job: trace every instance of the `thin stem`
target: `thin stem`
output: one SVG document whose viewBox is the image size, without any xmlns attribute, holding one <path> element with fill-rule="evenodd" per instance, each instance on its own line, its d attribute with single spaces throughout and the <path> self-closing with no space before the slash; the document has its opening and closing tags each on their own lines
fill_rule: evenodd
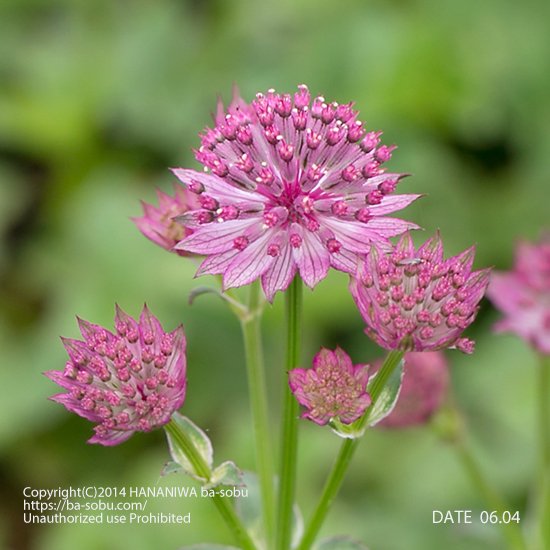
<svg viewBox="0 0 550 550">
<path fill-rule="evenodd" d="M 544 471 L 550 470 L 550 356 L 541 356 L 539 375 L 539 403 L 540 425 L 540 437 L 541 459 L 541 464 Z"/>
<path fill-rule="evenodd" d="M 502 513 L 506 511 L 511 511 L 510 507 L 501 497 L 491 484 L 487 480 L 470 450 L 465 442 L 463 437 L 460 436 L 454 440 L 454 447 L 460 459 L 462 464 L 472 483 L 476 487 L 480 494 L 484 499 L 487 507 L 492 511 L 496 511 L 499 517 L 502 517 Z M 501 527 L 503 535 L 509 543 L 510 548 L 518 550 L 526 550 L 527 547 L 521 530 L 518 523 L 513 522 L 507 523 L 497 523 Z"/>
<path fill-rule="evenodd" d="M 192 465 L 196 473 L 203 478 L 209 480 L 211 476 L 211 471 L 208 465 L 197 450 L 192 442 L 172 418 L 165 426 L 165 430 L 172 436 L 172 440 L 179 446 Z M 256 550 L 256 546 L 248 534 L 240 519 L 227 499 L 222 497 L 216 493 L 212 498 L 215 505 L 240 546 L 243 550 Z"/>
<path fill-rule="evenodd" d="M 331 506 L 340 488 L 354 453 L 359 443 L 359 439 L 346 439 L 342 444 L 338 455 L 324 487 L 321 497 L 297 550 L 309 550 L 320 530 Z M 403 358 L 404 352 L 400 351 L 389 352 L 369 391 L 372 400 L 371 404 L 361 419 L 359 427 L 365 426 L 376 403 L 390 376 Z"/>
<path fill-rule="evenodd" d="M 291 544 L 294 497 L 295 497 L 296 473 L 298 438 L 298 427 L 297 423 L 299 410 L 297 402 L 290 390 L 289 386 L 285 382 L 283 409 L 282 436 L 279 487 L 277 537 L 277 549 L 282 550 L 287 550 Z M 286 356 L 286 372 L 299 366 L 300 356 L 301 324 L 302 300 L 302 280 L 297 274 L 286 292 L 287 349 Z"/>
<path fill-rule="evenodd" d="M 270 435 L 267 395 L 261 337 L 261 310 L 260 295 L 261 291 L 258 280 L 250 286 L 248 310 L 249 314 L 241 319 L 241 325 L 244 341 L 250 400 L 255 446 L 255 451 L 261 491 L 263 520 L 268 547 L 270 548 L 274 533 L 274 488 L 273 484 L 274 476 L 272 447 Z"/>
<path fill-rule="evenodd" d="M 537 526 L 540 539 L 540 547 L 545 548 L 550 547 L 550 525 L 547 519 L 550 514 L 550 356 L 541 355 L 539 367 L 538 392 L 539 426 L 539 439 L 540 453 L 539 476 L 536 489 L 537 493 L 535 503 L 537 514 L 538 524 Z"/>
<path fill-rule="evenodd" d="M 328 478 L 325 484 L 321 497 L 297 550 L 309 550 L 311 547 L 322 526 L 330 508 L 340 488 L 352 458 L 359 443 L 359 439 L 346 439 L 342 444 L 338 455 Z"/>
</svg>

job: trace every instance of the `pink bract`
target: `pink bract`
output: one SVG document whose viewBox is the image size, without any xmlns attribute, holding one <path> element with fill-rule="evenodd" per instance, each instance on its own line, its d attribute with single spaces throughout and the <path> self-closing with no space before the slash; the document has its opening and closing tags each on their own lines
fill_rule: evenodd
<svg viewBox="0 0 550 550">
<path fill-rule="evenodd" d="M 116 335 L 98 325 L 79 319 L 80 329 L 84 340 L 62 339 L 70 358 L 63 371 L 50 371 L 45 374 L 67 392 L 54 395 L 51 399 L 62 404 L 69 410 L 95 423 L 95 434 L 88 442 L 111 446 L 127 440 L 135 431 L 148 431 L 168 423 L 172 414 L 183 404 L 186 387 L 186 342 L 183 326 L 167 334 L 156 317 L 144 306 L 138 323 L 117 307 L 115 319 Z"/>
<path fill-rule="evenodd" d="M 388 254 L 374 246 L 360 266 L 357 275 L 351 278 L 350 290 L 367 326 L 365 331 L 377 344 L 386 349 L 398 349 L 406 351 L 432 351 L 455 347 L 466 353 L 473 353 L 475 342 L 459 336 L 474 320 L 478 310 L 478 305 L 487 287 L 490 269 L 471 272 L 474 255 L 473 247 L 458 255 L 445 260 L 443 256 L 443 246 L 439 235 L 429 240 L 416 251 L 409 233 L 401 238 L 393 253 Z"/>
<path fill-rule="evenodd" d="M 197 196 L 179 184 L 174 184 L 174 197 L 157 190 L 159 206 L 157 207 L 142 201 L 144 216 L 132 219 L 142 234 L 160 247 L 183 256 L 191 255 L 184 251 L 174 249 L 175 245 L 187 236 L 191 234 L 192 230 L 183 226 L 174 220 L 175 217 L 183 215 L 186 211 L 198 208 L 199 204 Z"/>
<path fill-rule="evenodd" d="M 260 277 L 266 297 L 271 301 L 276 291 L 286 289 L 297 271 L 309 287 L 313 287 L 325 277 L 330 267 L 350 273 L 355 272 L 359 256 L 367 252 L 373 242 L 382 248 L 390 246 L 388 239 L 416 226 L 409 222 L 385 216 L 409 205 L 420 195 L 393 195 L 402 174 L 385 173 L 382 164 L 391 158 L 393 148 L 380 144 L 380 132 L 366 132 L 352 104 L 329 103 L 322 97 L 311 98 L 308 88 L 303 84 L 294 95 L 270 92 L 259 94 L 250 105 L 237 96 L 225 113 L 221 104 L 215 117 L 215 127 L 204 131 L 196 157 L 205 167 L 205 172 L 177 168 L 172 171 L 188 189 L 197 194 L 201 207 L 180 216 L 179 221 L 194 232 L 177 244 L 176 249 L 208 256 L 199 268 L 199 274 L 222 274 L 225 287 L 243 286 Z"/>
<path fill-rule="evenodd" d="M 526 341 L 541 353 L 550 354 L 550 232 L 546 232 L 539 243 L 533 244 L 526 242 L 519 243 L 516 252 L 515 266 L 510 272 L 497 272 L 492 274 L 487 293 L 489 298 L 497 308 L 504 314 L 504 318 L 494 326 L 499 331 L 509 331 L 515 333 Z"/>
<path fill-rule="evenodd" d="M 448 389 L 450 379 L 448 364 L 443 352 L 437 351 L 435 352 L 410 352 L 405 354 L 404 376 L 398 400 L 392 412 L 380 422 L 379 426 L 387 428 L 403 428 L 425 424 L 442 405 Z M 378 361 L 373 364 L 375 372 L 381 367 L 382 361 Z"/>
<path fill-rule="evenodd" d="M 344 424 L 349 424 L 361 417 L 372 401 L 366 390 L 369 377 L 368 371 L 369 365 L 353 365 L 351 359 L 342 349 L 338 348 L 334 351 L 323 348 L 315 357 L 313 361 L 313 369 L 295 369 L 289 372 L 289 385 L 299 403 L 306 408 L 301 417 L 309 419 L 320 425 L 326 425 L 332 418 L 337 418 Z"/>
</svg>

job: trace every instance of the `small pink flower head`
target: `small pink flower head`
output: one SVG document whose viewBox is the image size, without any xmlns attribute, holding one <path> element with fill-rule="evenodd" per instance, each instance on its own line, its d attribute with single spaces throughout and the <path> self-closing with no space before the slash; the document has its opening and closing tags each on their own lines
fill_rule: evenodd
<svg viewBox="0 0 550 550">
<path fill-rule="evenodd" d="M 369 365 L 353 365 L 350 358 L 342 349 L 338 348 L 334 351 L 322 348 L 313 361 L 313 369 L 295 369 L 289 372 L 289 385 L 299 403 L 306 408 L 301 418 L 307 418 L 320 425 L 325 425 L 332 419 L 338 418 L 343 424 L 349 424 L 361 417 L 372 401 L 366 390 L 369 376 L 368 371 Z"/>
<path fill-rule="evenodd" d="M 144 216 L 132 219 L 142 234 L 156 244 L 165 249 L 183 256 L 191 255 L 181 250 L 175 250 L 174 246 L 183 239 L 191 234 L 192 230 L 183 226 L 174 220 L 174 218 L 199 207 L 198 196 L 179 184 L 174 184 L 174 197 L 157 190 L 159 204 L 158 208 L 142 201 Z"/>
<path fill-rule="evenodd" d="M 178 244 L 176 249 L 206 256 L 198 274 L 222 274 L 225 287 L 243 286 L 260 277 L 266 297 L 271 301 L 276 291 L 285 290 L 297 272 L 311 289 L 325 277 L 330 267 L 350 273 L 355 273 L 359 256 L 367 252 L 373 242 L 381 247 L 389 247 L 389 238 L 400 234 L 416 225 L 386 215 L 405 208 L 419 195 L 395 195 L 394 191 L 403 174 L 384 172 L 383 163 L 390 159 L 394 147 L 380 146 L 380 132 L 366 132 L 351 103 L 342 105 L 326 101 L 323 97 L 311 98 L 308 88 L 303 84 L 295 94 L 279 94 L 272 90 L 260 95 L 249 105 L 237 96 L 225 113 L 218 107 L 214 128 L 205 130 L 196 157 L 205 167 L 205 172 L 177 168 L 173 174 L 191 190 L 196 190 L 200 206 L 178 218 L 193 233 Z"/>
<path fill-rule="evenodd" d="M 544 235 L 539 243 L 535 244 L 524 242 L 519 243 L 516 253 L 516 259 L 514 269 L 508 272 L 497 272 L 492 274 L 487 293 L 489 298 L 493 303 L 506 317 L 495 325 L 496 330 L 514 332 L 543 354 L 550 354 L 550 231 Z"/>
<path fill-rule="evenodd" d="M 172 415 L 184 402 L 186 387 L 186 339 L 182 325 L 170 333 L 165 333 L 157 318 L 144 306 L 138 323 L 117 306 L 115 320 L 116 334 L 98 325 L 79 319 L 83 340 L 62 339 L 70 358 L 63 371 L 49 371 L 44 374 L 67 391 L 51 397 L 69 410 L 95 423 L 95 434 L 88 442 L 111 446 L 127 440 L 135 431 L 149 431 L 167 423 Z"/>
<path fill-rule="evenodd" d="M 410 352 L 405 354 L 404 376 L 398 400 L 392 412 L 380 422 L 379 426 L 387 428 L 404 428 L 424 424 L 437 412 L 443 403 L 448 389 L 450 379 L 448 365 L 443 352 L 437 351 L 435 352 Z M 381 366 L 382 361 L 377 361 L 373 366 L 376 372 Z"/>
<path fill-rule="evenodd" d="M 439 234 L 429 240 L 416 251 L 410 235 L 406 233 L 391 254 L 384 254 L 378 247 L 373 247 L 350 284 L 350 290 L 367 326 L 365 331 L 377 344 L 386 349 L 399 349 L 407 351 L 431 351 L 449 348 L 456 348 L 466 353 L 473 353 L 474 342 L 461 336 L 462 332 L 473 322 L 478 310 L 478 305 L 487 287 L 490 269 L 471 272 L 474 255 L 473 247 L 458 255 L 445 260 L 443 256 L 443 247 Z"/>
</svg>

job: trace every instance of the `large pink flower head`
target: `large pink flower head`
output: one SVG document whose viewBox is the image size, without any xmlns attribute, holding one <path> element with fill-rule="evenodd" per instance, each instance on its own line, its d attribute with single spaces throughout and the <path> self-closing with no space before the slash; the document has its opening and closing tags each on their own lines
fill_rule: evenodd
<svg viewBox="0 0 550 550">
<path fill-rule="evenodd" d="M 271 301 L 276 291 L 286 289 L 297 271 L 308 286 L 313 287 L 325 277 L 330 266 L 351 273 L 355 271 L 359 255 L 367 252 L 373 242 L 382 247 L 389 245 L 388 239 L 416 225 L 385 215 L 408 206 L 418 195 L 393 195 L 402 174 L 384 172 L 382 164 L 390 159 L 393 147 L 380 145 L 380 132 L 366 132 L 352 104 L 329 103 L 322 96 L 312 100 L 307 87 L 302 84 L 294 95 L 274 93 L 259 94 L 250 105 L 236 97 L 226 113 L 220 108 L 215 118 L 215 127 L 204 132 L 196 157 L 205 167 L 205 173 L 178 168 L 173 173 L 192 191 L 197 193 L 201 207 L 186 214 L 179 219 L 185 226 L 193 229 L 193 234 L 182 240 L 175 248 L 207 256 L 198 273 L 222 274 L 225 287 L 241 286 L 261 277 L 265 294 Z"/>
<path fill-rule="evenodd" d="M 174 411 L 181 407 L 185 397 L 186 383 L 186 341 L 182 325 L 170 333 L 165 333 L 158 320 L 144 307 L 138 323 L 117 307 L 115 321 L 116 335 L 102 327 L 79 319 L 80 329 L 84 340 L 62 339 L 70 358 L 63 371 L 50 371 L 44 374 L 67 391 L 50 398 L 62 404 L 69 410 L 95 423 L 95 434 L 88 442 L 114 446 L 126 440 L 136 431 L 147 431 L 166 424 Z"/>
<path fill-rule="evenodd" d="M 337 419 L 344 424 L 349 424 L 361 417 L 371 402 L 371 398 L 366 389 L 369 377 L 369 365 L 353 365 L 351 359 L 342 349 L 338 348 L 334 351 L 323 348 L 314 358 L 312 369 L 294 369 L 289 372 L 289 383 L 291 390 L 300 404 L 306 408 L 301 417 L 309 419 L 320 425 L 325 425 L 332 419 Z"/>
<path fill-rule="evenodd" d="M 450 379 L 448 363 L 443 352 L 436 351 L 434 352 L 410 352 L 405 354 L 404 375 L 402 384 L 397 402 L 391 413 L 380 422 L 379 426 L 387 428 L 402 428 L 416 426 L 426 423 L 439 409 L 443 403 L 448 389 Z M 375 372 L 381 367 L 382 361 L 381 360 L 373 364 Z"/>
<path fill-rule="evenodd" d="M 518 245 L 514 269 L 509 272 L 493 273 L 487 292 L 488 296 L 493 303 L 505 316 L 496 326 L 497 330 L 514 332 L 532 345 L 539 351 L 545 354 L 550 354 L 550 231 L 543 236 L 540 243 L 534 244 L 523 242 Z"/>
<path fill-rule="evenodd" d="M 481 299 L 488 283 L 489 269 L 471 272 L 475 252 L 473 247 L 458 255 L 445 260 L 443 256 L 443 245 L 438 234 L 416 250 L 409 234 L 405 234 L 391 254 L 386 254 L 374 245 L 365 260 L 360 266 L 356 276 L 351 278 L 350 290 L 367 326 L 365 331 L 377 344 L 386 349 L 399 349 L 407 351 L 431 351 L 455 347 L 466 353 L 473 353 L 474 341 L 460 337 L 463 331 L 473 322 Z"/>
<path fill-rule="evenodd" d="M 174 220 L 174 218 L 199 207 L 198 196 L 187 189 L 178 184 L 174 184 L 174 196 L 167 195 L 161 191 L 157 191 L 159 204 L 158 208 L 142 201 L 144 216 L 132 219 L 142 234 L 160 247 L 183 256 L 191 255 L 185 251 L 173 249 L 175 245 L 187 236 L 191 234 L 192 230 L 183 226 Z"/>
</svg>

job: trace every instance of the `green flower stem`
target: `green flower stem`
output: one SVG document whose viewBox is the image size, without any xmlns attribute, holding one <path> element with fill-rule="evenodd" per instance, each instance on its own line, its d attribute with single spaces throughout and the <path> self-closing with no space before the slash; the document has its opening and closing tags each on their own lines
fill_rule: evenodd
<svg viewBox="0 0 550 550">
<path fill-rule="evenodd" d="M 309 550 L 318 534 L 325 520 L 331 505 L 335 498 L 340 488 L 352 458 L 359 443 L 359 439 L 346 439 L 342 444 L 338 455 L 325 485 L 319 502 L 310 521 L 299 545 L 297 550 Z"/>
<path fill-rule="evenodd" d="M 241 316 L 241 325 L 244 341 L 248 380 L 255 446 L 255 450 L 261 490 L 263 520 L 267 541 L 273 541 L 275 508 L 274 503 L 274 472 L 272 448 L 270 432 L 267 396 L 260 327 L 262 307 L 259 280 L 250 285 L 250 291 L 248 307 L 248 316 Z"/>
<path fill-rule="evenodd" d="M 302 301 L 302 280 L 297 274 L 286 292 L 287 346 L 283 412 L 281 452 L 277 525 L 277 543 L 276 547 L 280 550 L 287 550 L 291 544 L 294 500 L 295 496 L 297 454 L 298 440 L 298 421 L 299 409 L 298 404 L 286 382 L 286 372 L 299 366 L 300 358 L 301 323 Z"/>
<path fill-rule="evenodd" d="M 197 475 L 209 481 L 212 473 L 208 465 L 197 450 L 192 442 L 172 418 L 164 427 L 167 432 L 171 435 L 173 441 L 178 445 L 192 465 Z M 229 501 L 217 494 L 212 499 L 219 512 L 234 535 L 235 539 L 243 550 L 256 550 L 256 547 Z"/>
<path fill-rule="evenodd" d="M 538 494 L 535 502 L 537 509 L 539 536 L 541 548 L 550 548 L 550 523 L 547 518 L 550 517 L 550 356 L 541 354 L 539 368 L 538 392 L 540 456 L 540 478 L 537 483 L 537 490 Z"/>
<path fill-rule="evenodd" d="M 454 447 L 463 466 L 471 481 L 485 501 L 488 510 L 497 512 L 500 518 L 505 510 L 514 513 L 511 509 L 485 477 L 482 471 L 462 436 L 459 437 L 454 439 Z M 517 550 L 526 550 L 527 547 L 519 524 L 515 522 L 505 523 L 497 523 L 502 531 L 503 535 L 508 542 L 510 548 Z"/>
<path fill-rule="evenodd" d="M 550 356 L 541 356 L 539 376 L 539 385 L 540 429 L 541 463 L 544 470 L 547 471 L 550 469 Z"/>
<path fill-rule="evenodd" d="M 354 439 L 346 439 L 342 444 L 338 455 L 324 487 L 322 495 L 302 538 L 298 550 L 310 550 L 325 520 L 331 505 L 335 498 L 340 488 L 354 453 L 359 443 L 359 438 Z M 367 424 L 370 415 L 380 395 L 392 373 L 403 358 L 404 352 L 400 351 L 390 351 L 378 373 L 369 391 L 372 401 L 359 423 L 359 429 Z"/>
</svg>

